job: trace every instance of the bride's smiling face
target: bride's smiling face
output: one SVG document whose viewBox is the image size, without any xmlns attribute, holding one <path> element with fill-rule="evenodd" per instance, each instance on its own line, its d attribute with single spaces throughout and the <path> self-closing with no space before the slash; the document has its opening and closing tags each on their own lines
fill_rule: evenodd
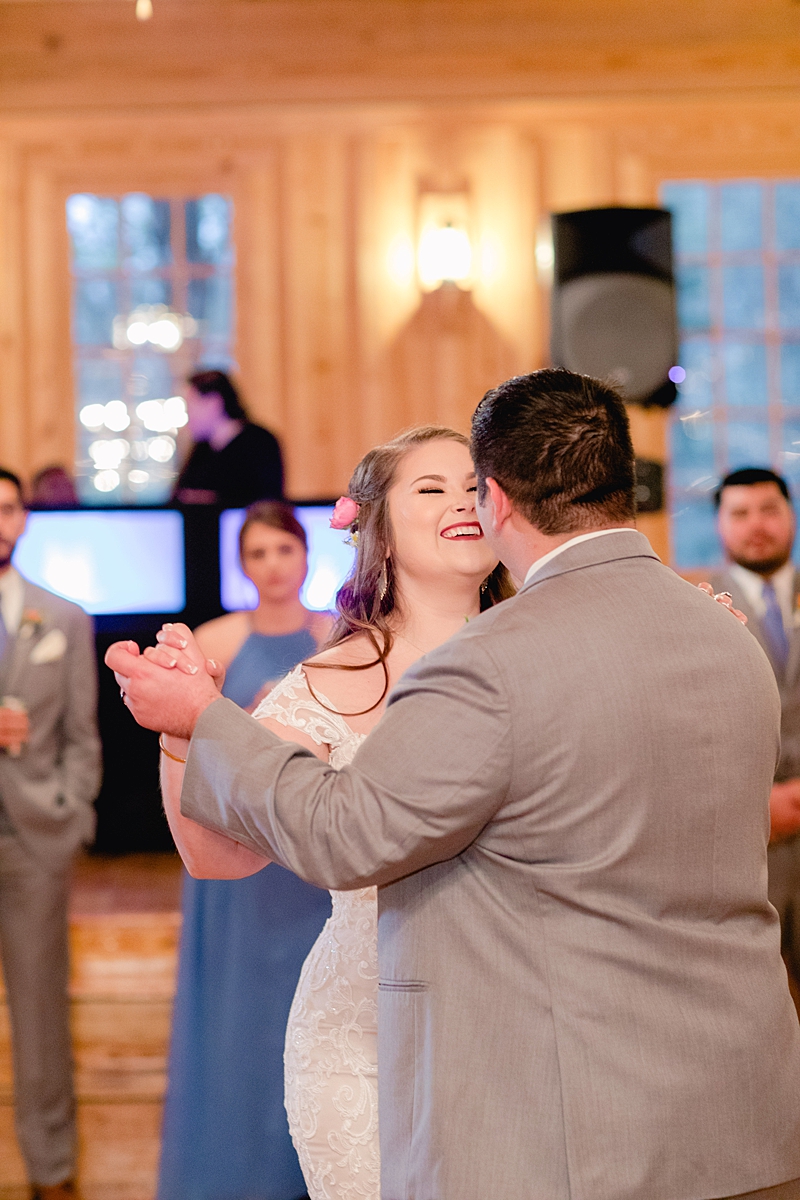
<svg viewBox="0 0 800 1200">
<path fill-rule="evenodd" d="M 399 463 L 393 485 L 387 495 L 393 542 L 392 556 L 395 575 L 402 586 L 404 576 L 424 584 L 457 576 L 474 580 L 476 588 L 498 563 L 487 543 L 476 515 L 476 479 L 470 454 L 465 446 L 453 440 L 441 439 L 420 444 L 409 451 Z"/>
</svg>

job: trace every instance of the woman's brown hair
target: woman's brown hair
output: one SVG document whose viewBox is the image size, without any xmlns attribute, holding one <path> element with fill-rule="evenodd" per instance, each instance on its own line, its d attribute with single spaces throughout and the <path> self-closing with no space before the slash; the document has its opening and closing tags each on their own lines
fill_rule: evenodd
<svg viewBox="0 0 800 1200">
<path fill-rule="evenodd" d="M 342 714 L 346 716 L 365 715 L 381 703 L 390 687 L 387 661 L 394 639 L 389 617 L 400 609 L 392 563 L 393 543 L 387 496 L 394 482 L 398 466 L 407 453 L 418 445 L 437 440 L 455 441 L 468 448 L 469 440 L 458 432 L 444 426 L 424 425 L 407 430 L 388 442 L 369 451 L 356 467 L 350 481 L 347 494 L 359 505 L 358 514 L 351 527 L 357 548 L 353 570 L 337 594 L 336 604 L 338 617 L 324 648 L 330 648 L 357 634 L 366 634 L 375 649 L 376 659 L 362 664 L 312 664 L 330 669 L 366 670 L 380 663 L 384 673 L 384 688 L 378 700 L 363 712 Z M 514 588 L 505 567 L 500 563 L 489 575 L 481 589 L 481 611 L 514 595 Z"/>
<path fill-rule="evenodd" d="M 296 518 L 290 506 L 278 501 L 260 501 L 249 506 L 246 511 L 245 518 L 240 530 L 238 539 L 240 561 L 243 561 L 244 542 L 247 532 L 253 525 L 260 524 L 276 529 L 296 537 L 307 551 L 307 535 L 302 525 Z"/>
</svg>

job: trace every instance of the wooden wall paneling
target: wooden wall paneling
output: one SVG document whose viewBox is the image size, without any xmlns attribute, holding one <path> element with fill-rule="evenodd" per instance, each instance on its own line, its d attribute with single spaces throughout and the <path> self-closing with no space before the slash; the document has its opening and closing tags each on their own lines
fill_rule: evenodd
<svg viewBox="0 0 800 1200">
<path fill-rule="evenodd" d="M 573 0 L 569 5 L 551 0 L 483 0 L 406 3 L 381 0 L 159 0 L 152 21 L 136 22 L 131 0 L 116 2 L 0 2 L 0 103 L 16 110 L 95 105 L 141 107 L 289 101 L 384 100 L 410 96 L 429 99 L 519 96 L 629 96 L 728 89 L 797 88 L 800 12 L 785 0 L 740 0 L 694 4 L 683 0 L 655 5 L 643 0 Z"/>
<path fill-rule="evenodd" d="M 35 149 L 27 158 L 25 253 L 25 340 L 28 382 L 28 422 L 27 471 L 31 473 L 46 465 L 61 464 L 70 468 L 74 459 L 75 437 L 74 393 L 70 328 L 70 288 L 66 224 L 63 198 L 56 175 L 55 147 L 44 150 Z"/>
<path fill-rule="evenodd" d="M 419 177 L 424 173 L 424 158 L 418 129 L 406 124 L 380 130 L 362 140 L 359 162 L 359 199 L 360 215 L 358 241 L 359 333 L 363 401 L 359 453 L 390 438 L 409 421 L 401 391 L 387 386 L 385 357 L 389 346 L 418 308 L 421 296 L 417 278 L 416 253 L 416 220 Z"/>
<path fill-rule="evenodd" d="M 354 364 L 353 329 L 356 318 L 355 280 L 348 268 L 348 256 L 353 254 L 353 227 L 346 208 L 354 199 L 354 166 L 352 149 L 346 136 L 300 135 L 284 141 L 282 178 L 284 223 L 283 236 L 286 249 L 284 304 L 286 324 L 286 408 L 288 492 L 298 496 L 324 495 L 341 491 L 349 477 L 360 414 L 360 393 Z"/>
<path fill-rule="evenodd" d="M 27 466 L 27 442 L 25 392 L 24 314 L 23 310 L 22 201 L 19 155 L 16 145 L 9 139 L 3 138 L 0 142 L 0 464 L 21 473 Z"/>
<path fill-rule="evenodd" d="M 557 121 L 545 127 L 543 141 L 544 176 L 543 188 L 546 205 L 551 212 L 568 211 L 614 203 L 613 160 L 608 136 L 604 128 L 593 120 L 568 122 Z"/>
<path fill-rule="evenodd" d="M 237 354 L 246 403 L 253 418 L 269 427 L 280 437 L 284 437 L 287 429 L 287 418 L 283 355 L 284 320 L 281 285 L 282 276 L 281 233 L 283 215 L 278 175 L 278 156 L 276 147 L 271 147 L 262 161 L 244 166 L 237 196 L 234 222 L 237 253 Z"/>
<path fill-rule="evenodd" d="M 473 297 L 477 306 L 491 321 L 514 351 L 516 372 L 528 370 L 537 365 L 540 337 L 539 290 L 537 284 L 535 256 L 536 231 L 540 216 L 534 153 L 524 131 L 509 125 L 493 125 L 478 129 L 470 147 L 470 172 L 474 217 L 474 253 L 477 261 Z"/>
</svg>

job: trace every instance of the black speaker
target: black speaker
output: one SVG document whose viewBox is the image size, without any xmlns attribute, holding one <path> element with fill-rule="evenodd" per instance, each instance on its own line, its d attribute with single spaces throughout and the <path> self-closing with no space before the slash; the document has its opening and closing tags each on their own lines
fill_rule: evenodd
<svg viewBox="0 0 800 1200">
<path fill-rule="evenodd" d="M 604 208 L 553 215 L 554 269 L 551 316 L 551 353 L 555 365 L 612 382 L 629 402 L 666 407 L 676 400 L 676 389 L 667 372 L 677 364 L 678 342 L 670 212 L 660 209 Z"/>
<path fill-rule="evenodd" d="M 635 462 L 636 476 L 636 485 L 635 492 L 637 513 L 650 513 L 662 511 L 664 507 L 664 468 L 661 463 L 651 460 L 637 458 Z"/>
</svg>

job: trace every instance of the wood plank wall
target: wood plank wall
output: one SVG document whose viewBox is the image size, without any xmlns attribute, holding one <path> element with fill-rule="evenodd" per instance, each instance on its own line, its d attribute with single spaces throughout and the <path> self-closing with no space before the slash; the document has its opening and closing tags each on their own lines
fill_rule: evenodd
<svg viewBox="0 0 800 1200">
<path fill-rule="evenodd" d="M 675 28 L 648 50 L 639 45 L 653 8 L 632 0 L 627 59 L 613 60 L 609 2 L 581 0 L 585 27 L 574 21 L 572 59 L 567 33 L 553 34 L 556 6 L 497 0 L 497 4 L 284 3 L 198 2 L 192 8 L 192 39 L 180 48 L 188 10 L 176 0 L 155 0 L 156 15 L 145 30 L 119 0 L 0 4 L 0 289 L 0 460 L 27 475 L 49 462 L 72 460 L 74 411 L 69 332 L 69 281 L 63 200 L 73 191 L 227 192 L 235 201 L 238 266 L 238 359 L 243 389 L 253 414 L 281 435 L 288 458 L 288 488 L 296 497 L 339 493 L 355 461 L 371 445 L 414 421 L 442 421 L 464 428 L 483 391 L 511 373 L 538 367 L 547 360 L 547 292 L 535 275 L 536 232 L 548 212 L 595 205 L 654 203 L 663 178 L 800 174 L 800 8 L 765 0 L 761 12 L 773 22 L 761 32 L 752 25 L 752 6 L 731 0 L 727 34 L 720 5 L 665 4 Z M 484 268 L 471 293 L 422 295 L 407 259 L 415 240 L 421 189 L 468 190 L 474 245 Z M 256 28 L 247 40 L 242 12 L 284 14 L 284 71 L 257 65 L 270 40 Z M 440 21 L 437 51 L 403 43 L 398 32 L 412 9 Z M 664 456 L 664 420 L 638 412 L 633 427 L 641 453 Z M 374 40 L 348 73 L 341 37 L 355 38 L 354 12 Z M 529 25 L 532 10 L 548 11 L 549 58 Z M 703 41 L 679 22 L 690 12 L 717 23 Z M 671 35 L 684 37 L 691 62 L 665 58 Z M 606 60 L 588 40 L 590 16 L 605 31 Z M 665 523 L 657 517 L 646 525 L 659 551 L 667 553 Z M 399 37 L 380 48 L 378 8 Z M 496 27 L 503 30 L 505 59 L 489 43 Z M 459 30 L 448 57 L 443 34 Z"/>
</svg>

